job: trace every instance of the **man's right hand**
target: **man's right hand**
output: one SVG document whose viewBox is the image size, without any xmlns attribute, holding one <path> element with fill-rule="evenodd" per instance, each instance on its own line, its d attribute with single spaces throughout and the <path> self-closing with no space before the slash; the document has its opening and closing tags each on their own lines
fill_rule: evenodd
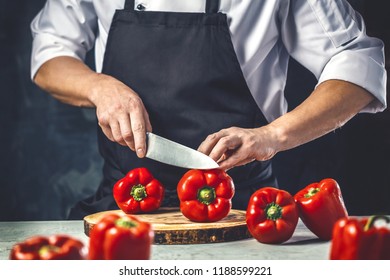
<svg viewBox="0 0 390 280">
<path fill-rule="evenodd" d="M 34 79 L 35 83 L 44 90 L 48 92 L 55 98 L 65 103 L 76 106 L 85 107 L 96 107 L 98 122 L 104 133 L 110 140 L 128 147 L 137 153 L 138 157 L 144 157 L 146 152 L 146 132 L 152 130 L 148 114 L 140 97 L 130 88 L 118 80 L 110 76 L 96 73 L 81 61 L 75 58 L 67 56 L 60 56 L 52 59 L 44 63 L 37 72 Z"/>
<path fill-rule="evenodd" d="M 106 136 L 112 141 L 128 147 L 132 150 L 136 152 L 138 157 L 144 157 L 146 153 L 146 131 L 152 131 L 152 128 L 147 111 L 141 99 L 136 92 L 115 78 L 102 74 L 98 74 L 97 82 L 92 91 L 91 100 L 96 107 L 96 112 L 99 125 Z"/>
</svg>

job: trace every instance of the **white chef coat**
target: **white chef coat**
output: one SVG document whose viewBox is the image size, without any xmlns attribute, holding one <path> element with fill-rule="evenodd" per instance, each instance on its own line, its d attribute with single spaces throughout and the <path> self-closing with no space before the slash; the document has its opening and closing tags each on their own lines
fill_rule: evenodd
<svg viewBox="0 0 390 280">
<path fill-rule="evenodd" d="M 272 121 L 287 111 L 287 104 L 284 94 L 289 56 L 291 56 L 313 73 L 318 80 L 318 84 L 326 80 L 333 79 L 345 80 L 365 88 L 375 96 L 376 100 L 363 109 L 362 112 L 377 112 L 386 109 L 386 71 L 384 65 L 384 46 L 381 40 L 366 36 L 365 26 L 361 16 L 344 0 L 220 0 L 220 11 L 227 14 L 229 28 L 233 44 L 245 78 L 254 99 L 268 121 Z M 33 40 L 31 71 L 32 79 L 43 62 L 58 56 L 70 56 L 83 60 L 87 52 L 95 46 L 96 72 L 101 71 L 105 48 L 112 18 L 116 9 L 123 9 L 125 0 L 48 0 L 43 8 L 33 21 L 31 25 Z M 135 10 L 140 3 L 145 7 L 145 11 L 204 12 L 206 0 L 135 0 Z"/>
</svg>

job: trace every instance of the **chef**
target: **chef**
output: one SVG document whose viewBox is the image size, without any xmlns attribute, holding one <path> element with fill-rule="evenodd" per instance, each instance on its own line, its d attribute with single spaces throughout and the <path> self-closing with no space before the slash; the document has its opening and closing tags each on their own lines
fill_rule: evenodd
<svg viewBox="0 0 390 280">
<path fill-rule="evenodd" d="M 244 209 L 252 192 L 263 186 L 277 186 L 270 161 L 275 154 L 306 143 L 340 127 L 360 111 L 374 113 L 386 109 L 386 76 L 382 41 L 366 36 L 363 19 L 345 0 L 314 0 L 267 1 L 263 0 L 96 0 L 49 0 L 32 22 L 33 44 L 31 74 L 35 83 L 58 100 L 71 105 L 97 108 L 99 150 L 104 160 L 103 179 L 95 195 L 79 202 L 71 211 L 69 218 L 77 219 L 91 213 L 117 208 L 112 195 L 112 185 L 135 167 L 147 167 L 166 187 L 166 205 L 176 205 L 175 190 L 180 177 L 188 170 L 166 165 L 146 158 L 146 132 L 150 131 L 167 138 L 199 150 L 216 160 L 233 178 L 236 187 L 233 208 Z M 294 110 L 288 112 L 284 91 L 290 55 L 317 76 L 318 83 L 309 97 Z M 94 47 L 97 69 L 92 70 L 83 63 L 86 53 Z"/>
</svg>

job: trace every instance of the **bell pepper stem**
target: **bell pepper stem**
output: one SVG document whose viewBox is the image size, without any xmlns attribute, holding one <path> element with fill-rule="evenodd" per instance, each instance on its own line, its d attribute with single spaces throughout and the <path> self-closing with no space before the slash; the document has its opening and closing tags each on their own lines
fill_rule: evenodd
<svg viewBox="0 0 390 280">
<path fill-rule="evenodd" d="M 367 231 L 374 226 L 374 223 L 378 220 L 383 220 L 387 223 L 390 223 L 390 218 L 384 215 L 374 215 L 370 217 L 369 218 L 367 222 L 364 227 L 364 231 Z"/>
<path fill-rule="evenodd" d="M 275 202 L 271 202 L 273 203 L 270 203 L 266 206 L 265 211 L 267 219 L 275 221 L 280 218 L 282 217 L 282 207 L 276 203 Z"/>
<path fill-rule="evenodd" d="M 56 246 L 52 245 L 45 245 L 41 247 L 38 252 L 39 256 L 44 256 L 51 252 L 59 252 L 60 250 L 60 248 Z"/>
<path fill-rule="evenodd" d="M 138 226 L 136 222 L 125 217 L 123 217 L 116 220 L 115 224 L 120 227 L 125 228 L 130 228 Z"/>
<path fill-rule="evenodd" d="M 131 190 L 131 196 L 137 201 L 142 201 L 145 197 L 146 199 L 147 195 L 146 190 L 144 185 L 138 184 L 139 185 L 134 185 Z"/>
<path fill-rule="evenodd" d="M 305 199 L 306 198 L 309 198 L 313 196 L 320 191 L 320 188 L 310 188 L 306 194 L 304 194 Z"/>
<path fill-rule="evenodd" d="M 207 186 L 200 189 L 199 190 L 197 195 L 198 201 L 199 201 L 204 204 L 208 205 L 212 203 L 215 200 L 216 196 L 215 189 L 211 187 Z"/>
</svg>

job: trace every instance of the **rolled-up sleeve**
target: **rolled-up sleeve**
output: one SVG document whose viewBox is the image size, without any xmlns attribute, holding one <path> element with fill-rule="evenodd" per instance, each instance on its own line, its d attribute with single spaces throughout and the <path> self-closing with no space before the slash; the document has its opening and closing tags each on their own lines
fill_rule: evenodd
<svg viewBox="0 0 390 280">
<path fill-rule="evenodd" d="M 84 61 L 87 52 L 93 48 L 96 34 L 97 24 L 97 18 L 93 6 L 92 0 L 78 0 L 80 1 L 64 0 L 60 1 L 56 0 L 48 0 L 43 8 L 33 20 L 31 24 L 31 28 L 33 39 L 31 61 L 31 78 L 33 79 L 41 66 L 47 61 L 55 57 L 62 56 L 70 56 Z"/>
<path fill-rule="evenodd" d="M 387 75 L 385 67 L 384 48 L 383 42 L 379 39 L 367 36 L 363 19 L 345 0 L 297 0 L 291 2 L 282 25 L 282 37 L 289 54 L 313 73 L 317 78 L 319 84 L 327 80 L 336 79 L 351 82 L 367 90 L 375 97 L 374 101 L 360 111 L 373 113 L 383 111 L 386 107 L 386 83 Z"/>
</svg>

